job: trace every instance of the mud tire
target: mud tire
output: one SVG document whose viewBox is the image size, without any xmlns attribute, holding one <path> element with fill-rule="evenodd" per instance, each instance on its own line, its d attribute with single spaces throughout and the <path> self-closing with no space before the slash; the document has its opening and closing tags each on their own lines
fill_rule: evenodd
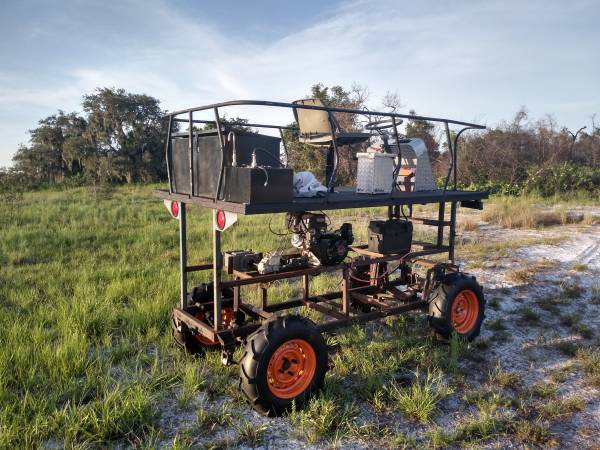
<svg viewBox="0 0 600 450">
<path fill-rule="evenodd" d="M 429 303 L 429 324 L 441 338 L 448 339 L 454 331 L 461 337 L 469 341 L 475 339 L 480 333 L 482 323 L 485 317 L 485 300 L 482 288 L 477 282 L 474 276 L 462 273 L 453 273 L 446 276 L 443 281 L 434 292 Z M 460 320 L 462 311 L 456 314 L 458 302 L 462 302 L 472 309 L 464 315 L 464 320 Z"/>
<path fill-rule="evenodd" d="M 240 361 L 239 384 L 240 389 L 252 407 L 261 414 L 267 416 L 279 416 L 290 410 L 293 403 L 297 409 L 301 409 L 313 395 L 321 389 L 328 366 L 327 346 L 321 334 L 313 322 L 301 316 L 290 315 L 276 318 L 265 323 L 257 330 L 247 338 L 243 355 Z M 289 391 L 293 397 L 287 396 L 283 398 L 274 393 L 273 380 L 269 381 L 270 362 L 277 359 L 277 355 L 284 349 L 284 343 L 290 345 L 294 342 L 302 342 L 307 345 L 309 351 L 314 359 L 312 369 L 306 373 L 312 372 L 312 376 L 305 376 L 300 384 L 301 392 L 294 393 L 293 388 Z M 307 356 L 306 362 L 311 358 Z"/>
</svg>

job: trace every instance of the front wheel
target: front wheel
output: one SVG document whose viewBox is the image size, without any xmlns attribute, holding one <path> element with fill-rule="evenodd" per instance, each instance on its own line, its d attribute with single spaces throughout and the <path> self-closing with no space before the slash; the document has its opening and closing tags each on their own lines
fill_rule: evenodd
<svg viewBox="0 0 600 450">
<path fill-rule="evenodd" d="M 301 316 L 283 316 L 267 322 L 247 339 L 244 354 L 240 362 L 240 388 L 254 409 L 264 415 L 277 416 L 289 410 L 293 404 L 300 409 L 322 386 L 327 368 L 327 349 L 325 341 L 313 322 Z"/>
<path fill-rule="evenodd" d="M 447 339 L 454 331 L 461 337 L 471 341 L 480 334 L 481 325 L 484 319 L 485 300 L 482 289 L 474 277 L 461 273 L 448 274 L 434 293 L 429 305 L 429 322 L 438 334 Z"/>
</svg>

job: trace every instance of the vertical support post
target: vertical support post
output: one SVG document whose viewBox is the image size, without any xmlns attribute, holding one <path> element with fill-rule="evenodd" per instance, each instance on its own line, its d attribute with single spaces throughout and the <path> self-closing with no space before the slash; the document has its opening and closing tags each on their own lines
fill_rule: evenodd
<svg viewBox="0 0 600 450">
<path fill-rule="evenodd" d="M 449 259 L 453 264 L 454 262 L 455 246 L 456 224 L 457 202 L 453 201 L 451 204 L 450 220 L 449 243 Z"/>
<path fill-rule="evenodd" d="M 289 155 L 287 146 L 285 142 L 284 134 L 282 128 L 279 128 L 279 132 L 281 140 L 282 145 L 284 150 L 286 160 L 285 165 L 286 168 L 289 167 Z"/>
<path fill-rule="evenodd" d="M 213 281 L 214 287 L 213 296 L 214 300 L 213 304 L 214 308 L 213 314 L 214 320 L 214 330 L 218 332 L 222 322 L 221 311 L 222 313 L 221 303 L 221 278 L 222 266 L 221 243 L 221 233 L 216 226 L 216 210 L 213 210 L 213 225 L 212 223 L 213 231 Z"/>
<path fill-rule="evenodd" d="M 450 167 L 448 168 L 448 172 L 445 180 L 444 187 L 444 196 L 448 186 L 448 184 L 451 174 L 454 170 L 455 158 L 454 154 L 455 154 L 449 128 L 448 122 L 444 122 L 446 136 L 448 148 L 450 152 L 451 160 Z M 455 188 L 456 190 L 456 185 Z"/>
<path fill-rule="evenodd" d="M 399 205 L 394 205 L 392 206 L 388 206 L 388 219 L 399 219 L 401 214 L 401 206 Z"/>
<path fill-rule="evenodd" d="M 263 309 L 264 310 L 267 306 L 267 288 L 263 286 L 260 287 L 261 293 L 261 309 Z"/>
<path fill-rule="evenodd" d="M 350 305 L 349 297 L 349 293 L 348 291 L 350 283 L 349 282 L 349 270 L 346 266 L 343 270 L 342 291 L 342 312 L 347 316 L 349 316 L 349 303 Z"/>
<path fill-rule="evenodd" d="M 222 186 L 226 160 L 225 157 L 225 144 L 224 137 L 222 133 L 221 125 L 221 121 L 219 115 L 218 109 L 216 106 L 214 109 L 215 123 L 217 128 L 217 132 L 219 140 L 221 153 L 220 169 L 216 191 L 214 195 L 214 201 L 218 200 L 221 193 L 221 188 Z"/>
<path fill-rule="evenodd" d="M 441 247 L 443 244 L 444 226 L 442 222 L 444 222 L 445 216 L 445 202 L 439 202 L 438 221 L 437 244 L 438 247 Z"/>
<path fill-rule="evenodd" d="M 194 195 L 193 167 L 193 150 L 194 146 L 193 141 L 193 113 L 191 110 L 189 113 L 189 131 L 188 135 L 189 157 L 189 177 L 190 191 L 189 195 L 192 196 Z"/>
<path fill-rule="evenodd" d="M 394 136 L 398 150 L 398 163 L 395 171 L 394 172 L 394 178 L 392 186 L 391 197 L 396 189 L 396 188 L 399 171 L 401 170 L 402 164 L 402 156 L 400 144 L 399 134 L 397 128 L 397 124 L 396 119 L 393 115 L 391 118 L 392 120 Z"/>
<path fill-rule="evenodd" d="M 325 179 L 325 183 L 328 189 L 328 192 L 333 192 L 333 187 L 331 186 L 331 182 L 333 177 L 334 163 L 334 150 L 333 146 L 329 146 L 326 157 Z"/>
<path fill-rule="evenodd" d="M 180 306 L 183 310 L 187 305 L 187 252 L 186 229 L 186 207 L 185 203 L 181 202 L 179 212 L 179 229 L 180 251 Z"/>
<path fill-rule="evenodd" d="M 454 190 L 457 190 L 457 152 L 456 139 L 453 146 L 452 158 L 453 156 L 453 180 Z"/>
<path fill-rule="evenodd" d="M 336 130 L 336 122 L 332 112 L 328 110 L 328 118 L 330 123 L 332 138 L 332 142 L 327 155 L 326 180 L 328 191 L 326 192 L 330 193 L 334 192 L 334 184 L 337 171 L 337 167 L 339 162 L 338 159 L 339 151 L 338 153 Z"/>
<path fill-rule="evenodd" d="M 302 278 L 303 288 L 303 299 L 306 300 L 308 299 L 309 295 L 309 275 L 305 274 Z"/>
<path fill-rule="evenodd" d="M 167 138 L 165 148 L 165 156 L 167 172 L 169 188 L 169 192 L 171 195 L 173 191 L 172 184 L 171 173 L 170 160 L 171 136 L 172 130 L 173 116 L 169 114 L 168 127 Z"/>
<path fill-rule="evenodd" d="M 449 127 L 448 122 L 444 122 L 447 141 L 449 149 L 451 153 L 452 161 L 452 167 L 451 165 L 453 180 L 453 186 L 456 191 L 457 188 L 457 161 L 456 140 L 460 134 L 464 129 L 460 131 L 453 144 L 451 136 Z"/>
<path fill-rule="evenodd" d="M 235 312 L 239 311 L 240 301 L 240 291 L 241 287 L 236 285 L 233 289 L 234 293 L 233 302 L 233 307 Z M 237 277 L 235 277 L 235 279 L 240 279 Z"/>
</svg>

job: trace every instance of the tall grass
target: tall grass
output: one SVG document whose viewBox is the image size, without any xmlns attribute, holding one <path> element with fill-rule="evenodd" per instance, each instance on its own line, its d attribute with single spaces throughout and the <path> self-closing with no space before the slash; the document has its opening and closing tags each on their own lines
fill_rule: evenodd
<svg viewBox="0 0 600 450">
<path fill-rule="evenodd" d="M 566 217 L 555 211 L 543 211 L 533 207 L 528 198 L 512 198 L 507 197 L 497 199 L 482 212 L 482 220 L 497 224 L 507 228 L 536 228 L 538 227 L 566 223 Z"/>
<path fill-rule="evenodd" d="M 517 197 L 493 197 L 486 205 L 481 215 L 482 220 L 500 225 L 507 228 L 537 228 L 554 225 L 583 222 L 590 223 L 599 221 L 600 217 L 581 213 L 576 213 L 568 209 L 572 206 L 586 204 L 598 204 L 598 199 L 590 196 L 576 195 L 572 198 L 566 198 L 558 197 L 549 199 L 530 194 L 525 196 Z"/>
<path fill-rule="evenodd" d="M 415 382 L 407 387 L 400 386 L 396 383 L 392 383 L 387 390 L 391 404 L 403 412 L 409 417 L 424 422 L 429 421 L 438 407 L 439 402 L 452 392 L 444 382 L 441 372 L 436 373 L 428 372 L 425 376 L 417 374 Z"/>
<path fill-rule="evenodd" d="M 0 448 L 79 447 L 106 447 L 123 445 L 154 446 L 160 433 L 162 407 L 178 408 L 174 415 L 197 409 L 196 426 L 211 434 L 217 427 L 232 428 L 239 441 L 254 444 L 262 439 L 262 429 L 253 429 L 233 416 L 234 408 L 214 407 L 223 396 L 240 401 L 235 382 L 237 367 L 222 368 L 218 352 L 192 359 L 173 346 L 168 318 L 178 295 L 178 249 L 177 226 L 160 201 L 151 196 L 152 185 L 123 187 L 82 188 L 28 193 L 0 211 Z M 354 327 L 343 331 L 330 341 L 339 344 L 332 354 L 326 394 L 312 401 L 307 410 L 292 416 L 289 423 L 309 441 L 364 432 L 355 428 L 356 402 L 368 402 L 376 409 L 403 411 L 407 416 L 423 421 L 434 419 L 440 401 L 449 393 L 439 378 L 439 371 L 451 367 L 450 376 L 456 376 L 456 356 L 431 341 L 425 320 L 409 315 L 366 327 Z M 289 239 L 268 233 L 266 225 L 282 232 L 283 215 L 245 217 L 223 235 L 223 247 L 266 251 L 288 243 Z M 209 238 L 211 221 L 210 212 L 193 207 L 189 211 L 189 264 L 208 261 L 211 249 Z M 385 208 L 347 211 L 331 214 L 334 227 L 345 221 L 354 222 L 357 240 L 365 241 L 368 219 L 385 216 Z M 269 301 L 279 301 L 298 295 L 300 284 L 281 282 L 272 286 Z M 339 277 L 321 275 L 313 279 L 314 294 L 339 289 Z M 395 383 L 399 373 L 420 370 L 430 374 L 408 387 Z M 175 447 L 185 444 L 177 430 L 169 437 Z M 193 274 L 191 284 L 208 280 L 208 272 Z M 252 288 L 243 288 L 245 299 L 257 298 Z M 398 442 L 409 439 L 397 432 Z M 383 386 L 397 386 L 390 392 Z"/>
<path fill-rule="evenodd" d="M 221 368 L 218 355 L 209 355 L 201 361 L 189 361 L 171 344 L 169 315 L 178 295 L 178 249 L 177 222 L 171 218 L 160 200 L 151 196 L 152 186 L 127 186 L 123 187 L 88 187 L 27 193 L 0 211 L 0 447 L 36 447 L 58 442 L 68 445 L 99 445 L 116 440 L 130 440 L 145 435 L 156 426 L 159 405 L 171 387 L 177 384 L 178 407 L 189 408 L 199 391 L 205 391 L 211 399 L 231 392 L 236 368 Z M 223 248 L 251 248 L 263 251 L 289 244 L 289 237 L 279 237 L 267 232 L 266 223 L 271 220 L 273 229 L 282 230 L 283 215 L 245 217 L 223 235 Z M 189 264 L 209 261 L 211 212 L 193 206 L 188 210 Z M 364 211 L 347 211 L 331 217 L 335 227 L 345 219 L 369 221 L 368 217 L 385 215 L 383 208 Z M 287 300 L 298 293 L 299 284 L 279 283 L 270 292 L 270 301 Z M 339 289 L 339 279 L 323 275 L 314 279 L 313 293 Z M 205 282 L 210 274 L 204 272 L 192 275 L 191 283 Z M 255 297 L 253 289 L 247 288 L 246 299 Z M 363 229 L 357 232 L 359 240 L 366 237 Z"/>
<path fill-rule="evenodd" d="M 0 211 L 0 448 L 17 447 L 36 447 L 48 441 L 61 441 L 66 444 L 106 442 L 142 434 L 156 422 L 157 394 L 172 384 L 181 369 L 168 339 L 163 339 L 168 333 L 168 316 L 177 288 L 175 225 L 151 196 L 149 187 L 129 187 L 99 191 L 83 188 L 60 192 L 52 191 L 28 193 L 8 210 Z M 206 248 L 191 252 L 195 257 Z"/>
</svg>

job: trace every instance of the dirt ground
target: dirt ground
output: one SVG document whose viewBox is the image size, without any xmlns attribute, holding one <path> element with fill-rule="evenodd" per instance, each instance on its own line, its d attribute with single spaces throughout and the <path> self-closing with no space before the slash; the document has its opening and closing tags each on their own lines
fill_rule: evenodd
<svg viewBox="0 0 600 450">
<path fill-rule="evenodd" d="M 463 239 L 480 239 L 482 234 L 487 240 L 507 240 L 523 238 L 555 238 L 558 243 L 528 246 L 512 251 L 507 257 L 495 258 L 492 254 L 481 268 L 469 269 L 485 287 L 485 293 L 489 303 L 481 337 L 492 341 L 482 356 L 486 359 L 499 361 L 502 367 L 518 374 L 521 383 L 526 386 L 556 383 L 559 397 L 564 398 L 578 397 L 584 400 L 583 410 L 565 416 L 551 425 L 550 432 L 557 435 L 557 448 L 600 448 L 600 398 L 598 386 L 590 386 L 580 368 L 580 360 L 570 352 L 578 345 L 599 347 L 597 333 L 600 329 L 600 302 L 598 291 L 600 287 L 600 226 L 559 226 L 541 230 L 508 230 L 482 224 L 477 231 L 463 233 Z M 497 333 L 486 324 L 503 323 L 502 338 L 497 339 Z M 511 438 L 494 444 L 504 448 L 512 448 Z"/>
<path fill-rule="evenodd" d="M 392 415 L 395 429 L 411 438 L 405 444 L 396 444 L 352 436 L 340 436 L 339 440 L 330 436 L 310 444 L 290 430 L 290 421 L 286 418 L 266 419 L 246 407 L 240 419 L 265 432 L 258 446 L 241 444 L 241 448 L 288 449 L 353 448 L 405 447 L 474 448 L 600 448 L 600 382 L 591 375 L 596 369 L 581 349 L 598 350 L 600 339 L 600 225 L 576 225 L 556 226 L 538 230 L 505 229 L 479 221 L 474 230 L 460 232 L 458 238 L 464 244 L 482 242 L 490 243 L 539 242 L 532 245 L 510 247 L 508 251 L 487 254 L 467 258 L 459 253 L 457 261 L 483 285 L 487 303 L 486 316 L 481 335 L 469 357 L 459 359 L 460 371 L 469 375 L 464 378 L 466 384 L 456 386 L 453 394 L 443 399 L 431 423 L 421 424 L 402 419 L 403 415 Z M 477 411 L 462 400 L 467 396 L 483 392 L 500 395 L 508 402 L 493 416 L 509 422 L 518 419 L 534 424 L 531 430 L 526 427 L 516 433 L 506 432 L 486 434 L 485 430 L 467 443 L 450 437 L 436 441 L 430 438 L 432 429 L 450 430 L 459 428 Z M 193 421 L 197 413 L 192 409 L 178 417 L 174 417 L 175 405 L 164 404 L 162 410 L 161 427 L 171 436 L 177 432 L 177 423 Z M 226 432 L 219 428 L 199 446 L 226 447 Z M 378 419 L 366 408 L 358 413 L 358 420 L 367 423 Z M 541 416 L 546 427 L 543 439 L 535 436 Z M 230 401 L 222 398 L 211 403 L 215 407 Z M 532 403 L 520 404 L 523 397 L 533 398 Z M 203 393 L 199 393 L 196 405 L 205 401 Z"/>
</svg>

